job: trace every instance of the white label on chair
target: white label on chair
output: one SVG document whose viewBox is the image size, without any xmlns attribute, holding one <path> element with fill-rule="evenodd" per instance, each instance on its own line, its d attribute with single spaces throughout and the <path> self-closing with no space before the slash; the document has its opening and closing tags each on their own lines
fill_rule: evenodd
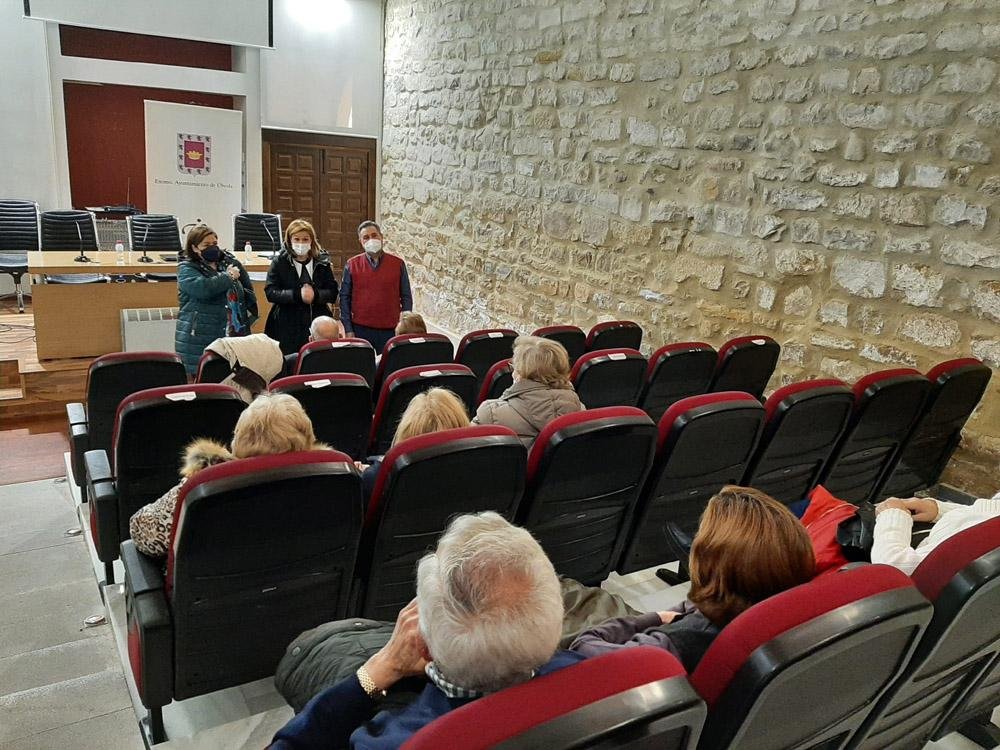
<svg viewBox="0 0 1000 750">
<path fill-rule="evenodd" d="M 338 348 L 348 346 L 350 342 L 342 341 L 334 341 L 330 343 L 330 348 Z"/>
<path fill-rule="evenodd" d="M 626 359 L 626 355 L 623 353 L 612 353 L 608 355 L 608 359 L 615 360 L 622 360 Z"/>
<path fill-rule="evenodd" d="M 426 342 L 426 339 L 422 337 L 416 337 L 408 340 L 414 343 L 422 343 Z"/>
<path fill-rule="evenodd" d="M 442 371 L 438 370 L 427 370 L 429 371 L 424 371 L 420 373 L 420 377 L 433 377 L 442 375 Z"/>
<path fill-rule="evenodd" d="M 316 380 L 304 381 L 304 385 L 314 388 L 320 388 L 332 385 L 330 379 L 318 379 Z"/>
<path fill-rule="evenodd" d="M 505 335 L 504 334 L 500 332 L 490 332 L 486 335 L 490 338 L 501 338 Z"/>
<path fill-rule="evenodd" d="M 197 394 L 193 391 L 185 391 L 181 392 L 166 394 L 166 398 L 173 401 L 190 401 L 195 400 Z"/>
<path fill-rule="evenodd" d="M 756 345 L 762 345 L 766 344 L 766 340 L 764 339 L 754 339 L 750 342 Z"/>
</svg>

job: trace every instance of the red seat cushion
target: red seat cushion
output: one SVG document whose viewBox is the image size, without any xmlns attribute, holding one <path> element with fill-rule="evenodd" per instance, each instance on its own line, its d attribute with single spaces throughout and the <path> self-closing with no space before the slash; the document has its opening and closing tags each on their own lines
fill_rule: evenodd
<svg viewBox="0 0 1000 750">
<path fill-rule="evenodd" d="M 983 363 L 979 360 L 975 358 L 959 358 L 940 363 L 927 372 L 926 376 L 932 383 L 937 381 L 940 376 L 960 368 L 970 366 L 982 367 Z"/>
<path fill-rule="evenodd" d="M 773 392 L 767 400 L 765 404 L 765 418 L 769 420 L 783 400 L 788 397 L 811 389 L 834 386 L 846 386 L 840 379 L 815 379 L 789 384 Z"/>
<path fill-rule="evenodd" d="M 868 374 L 859 379 L 852 388 L 856 401 L 862 397 L 869 386 L 890 378 L 907 375 L 922 375 L 917 370 L 910 368 L 896 368 Z"/>
<path fill-rule="evenodd" d="M 658 430 L 657 451 L 661 448 L 678 416 L 690 410 L 707 405 L 743 401 L 758 403 L 756 399 L 743 391 L 721 391 L 721 392 L 702 394 L 681 399 L 670 406 L 662 416 L 658 424 Z"/>
</svg>

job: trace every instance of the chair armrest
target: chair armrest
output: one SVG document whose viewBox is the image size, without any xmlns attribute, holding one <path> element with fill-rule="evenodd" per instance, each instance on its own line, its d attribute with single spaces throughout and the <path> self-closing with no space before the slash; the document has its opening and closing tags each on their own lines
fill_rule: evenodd
<svg viewBox="0 0 1000 750">
<path fill-rule="evenodd" d="M 102 450 L 95 450 L 84 453 L 84 459 L 86 476 L 85 493 L 90 503 L 91 525 L 93 540 L 99 559 L 103 562 L 111 562 L 117 558 L 120 539 L 119 528 L 117 488 L 111 471 L 106 452 Z"/>
<path fill-rule="evenodd" d="M 83 424 L 87 423 L 88 420 L 84 404 L 77 402 L 66 404 L 66 410 L 69 425 Z"/>
<path fill-rule="evenodd" d="M 85 485 L 85 470 L 83 455 L 89 448 L 89 424 L 83 404 L 77 403 L 67 404 L 68 432 L 70 447 L 72 469 L 77 486 L 83 489 Z"/>
<path fill-rule="evenodd" d="M 165 591 L 165 578 L 160 562 L 138 551 L 133 540 L 126 540 L 120 545 L 121 558 L 125 571 L 126 587 L 130 594 L 137 596 L 143 594 L 160 591 Z"/>
<path fill-rule="evenodd" d="M 125 590 L 129 665 L 141 700 L 147 708 L 160 707 L 170 703 L 173 696 L 173 638 L 171 613 L 164 587 L 165 581 L 158 564 L 138 551 L 130 539 L 121 544 L 121 555 L 125 571 Z"/>
</svg>

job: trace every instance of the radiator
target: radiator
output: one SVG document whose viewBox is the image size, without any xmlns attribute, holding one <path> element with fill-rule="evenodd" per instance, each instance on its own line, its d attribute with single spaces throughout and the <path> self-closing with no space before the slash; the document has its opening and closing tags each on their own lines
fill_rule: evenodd
<svg viewBox="0 0 1000 750">
<path fill-rule="evenodd" d="M 178 308 L 155 308 L 121 309 L 122 351 L 174 351 L 174 337 Z"/>
</svg>

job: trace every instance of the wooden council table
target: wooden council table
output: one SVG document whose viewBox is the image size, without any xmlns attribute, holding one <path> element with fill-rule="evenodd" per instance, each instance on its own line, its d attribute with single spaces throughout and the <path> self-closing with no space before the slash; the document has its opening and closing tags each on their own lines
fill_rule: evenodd
<svg viewBox="0 0 1000 750">
<path fill-rule="evenodd" d="M 178 290 L 176 281 L 162 281 L 86 284 L 64 284 L 44 283 L 44 275 L 93 274 L 107 275 L 149 273 L 177 274 L 177 262 L 161 260 L 160 256 L 171 254 L 151 251 L 152 263 L 139 263 L 140 252 L 125 252 L 125 264 L 117 264 L 117 253 L 110 251 L 88 252 L 92 262 L 74 262 L 77 251 L 46 251 L 28 252 L 28 271 L 32 276 L 32 309 L 34 317 L 38 359 L 56 359 L 97 356 L 122 350 L 121 318 L 119 310 L 135 308 L 169 308 L 178 306 Z M 253 281 L 260 318 L 253 327 L 253 332 L 262 332 L 270 305 L 264 297 L 264 281 Z M 239 254 L 238 258 L 249 273 L 267 272 L 271 260 L 257 256 L 248 263 Z"/>
</svg>

